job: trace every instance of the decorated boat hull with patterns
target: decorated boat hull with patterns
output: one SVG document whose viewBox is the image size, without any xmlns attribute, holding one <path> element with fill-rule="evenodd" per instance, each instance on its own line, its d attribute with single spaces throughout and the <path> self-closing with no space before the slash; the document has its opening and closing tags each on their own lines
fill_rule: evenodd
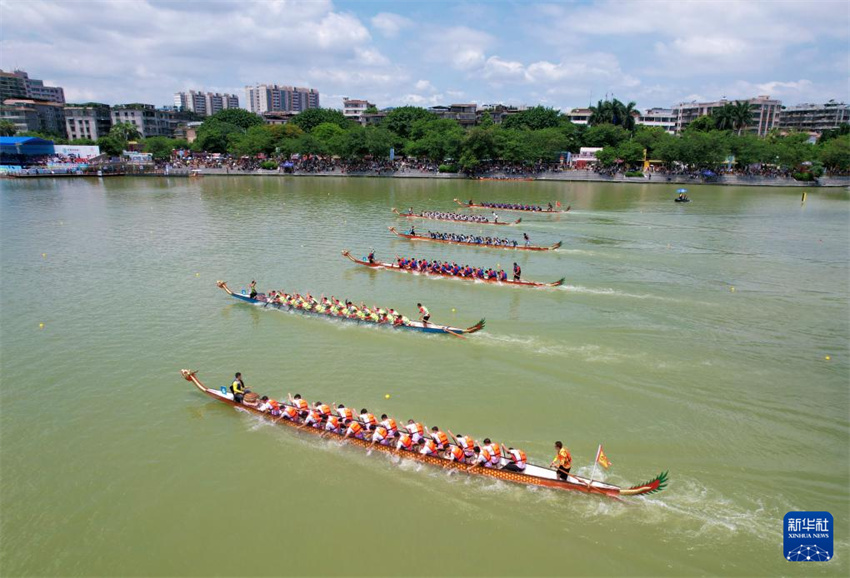
<svg viewBox="0 0 850 578">
<path fill-rule="evenodd" d="M 498 245 L 458 241 L 433 238 L 424 236 L 407 234 L 398 232 L 393 226 L 388 229 L 397 236 L 413 241 L 423 241 L 448 244 L 490 249 L 537 251 L 549 251 L 558 249 L 563 244 L 560 241 L 550 246 L 516 245 Z"/>
<path fill-rule="evenodd" d="M 376 269 L 382 269 L 423 276 L 453 279 L 471 282 L 476 282 L 500 285 L 523 287 L 538 288 L 556 287 L 561 285 L 565 282 L 565 278 L 550 283 L 546 283 L 530 281 L 516 281 L 509 279 L 505 280 L 491 279 L 483 279 L 475 277 L 466 277 L 429 271 L 413 270 L 399 267 L 396 263 L 386 263 L 377 261 L 370 263 L 369 261 L 358 259 L 352 256 L 348 250 L 343 250 L 341 254 L 356 264 Z"/>
<path fill-rule="evenodd" d="M 508 226 L 513 226 L 519 224 L 522 220 L 521 218 L 511 222 L 476 221 L 469 221 L 457 219 L 448 219 L 423 216 L 418 214 L 404 213 L 399 212 L 397 209 L 393 208 L 390 210 L 399 216 L 411 219 L 417 219 L 434 220 L 454 223 L 458 223 L 472 225 L 485 225 Z"/>
<path fill-rule="evenodd" d="M 446 334 L 458 337 L 477 332 L 483 329 L 486 321 L 482 318 L 478 323 L 466 329 L 430 323 L 424 324 L 418 321 L 412 321 L 407 325 L 395 325 L 388 323 L 378 323 L 341 316 L 331 315 L 301 309 L 283 303 L 267 301 L 265 295 L 259 293 L 254 299 L 246 294 L 237 293 L 231 290 L 224 281 L 217 281 L 215 285 L 231 296 L 240 301 L 267 308 L 298 313 L 303 315 L 381 327 L 391 329 L 413 331 L 423 333 Z"/>
<path fill-rule="evenodd" d="M 608 496 L 614 498 L 649 494 L 663 490 L 667 482 L 667 473 L 665 472 L 643 484 L 628 488 L 622 488 L 615 485 L 570 474 L 566 480 L 559 480 L 555 471 L 544 467 L 528 464 L 524 473 L 495 468 L 476 467 L 470 469 L 470 465 L 451 461 L 440 456 L 425 456 L 413 451 L 399 450 L 393 445 L 373 444 L 367 440 L 354 438 L 297 423 L 262 412 L 254 407 L 243 405 L 233 400 L 231 395 L 215 389 L 207 388 L 197 377 L 197 372 L 183 369 L 180 374 L 201 392 L 213 399 L 248 412 L 273 423 L 333 441 L 346 444 L 366 450 L 374 450 L 448 470 L 455 470 L 460 473 L 497 479 L 511 483 Z"/>
<path fill-rule="evenodd" d="M 550 210 L 546 209 L 538 210 L 515 208 L 490 207 L 485 205 L 473 203 L 474 204 L 465 203 L 456 198 L 452 200 L 460 206 L 465 208 L 495 211 L 502 211 L 519 212 L 537 214 L 561 214 L 569 212 L 571 209 L 571 204 L 565 209 L 554 209 Z"/>
</svg>

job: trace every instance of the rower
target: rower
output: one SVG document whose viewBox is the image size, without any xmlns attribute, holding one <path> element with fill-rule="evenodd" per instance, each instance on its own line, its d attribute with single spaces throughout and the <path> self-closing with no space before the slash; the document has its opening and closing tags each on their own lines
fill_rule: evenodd
<svg viewBox="0 0 850 578">
<path fill-rule="evenodd" d="M 257 281 L 253 280 L 252 281 L 249 285 L 249 296 L 251 299 L 255 299 L 258 293 L 257 294 L 256 286 L 256 282 Z"/>
<path fill-rule="evenodd" d="M 306 400 L 302 399 L 300 394 L 295 394 L 294 398 L 290 398 L 291 403 L 298 409 L 301 419 L 306 418 L 309 409 L 309 405 Z"/>
<path fill-rule="evenodd" d="M 432 455 L 436 456 L 438 451 L 437 446 L 433 439 L 430 438 L 422 440 L 422 447 L 419 454 L 428 456 Z"/>
<path fill-rule="evenodd" d="M 465 454 L 463 450 L 459 447 L 455 445 L 450 445 L 447 452 L 445 457 L 450 461 L 462 463 L 466 462 Z"/>
<path fill-rule="evenodd" d="M 572 459 L 568 448 L 564 447 L 561 441 L 556 441 L 555 446 L 557 453 L 550 465 L 551 466 L 557 465 L 557 474 L 559 479 L 563 480 L 567 480 L 570 472 Z"/>
<path fill-rule="evenodd" d="M 430 319 L 430 313 L 427 308 L 420 303 L 416 303 L 420 313 L 420 319 L 424 325 L 428 325 L 427 324 Z"/>
<path fill-rule="evenodd" d="M 322 415 L 317 409 L 314 408 L 309 410 L 305 419 L 304 420 L 304 425 L 314 427 L 321 427 Z"/>
<path fill-rule="evenodd" d="M 528 247 L 530 243 L 530 239 L 527 233 L 523 233 L 523 237 L 525 242 L 525 246 Z"/>
<path fill-rule="evenodd" d="M 298 421 L 299 413 L 297 409 L 291 405 L 285 404 L 282 410 L 282 417 L 290 421 L 296 422 Z"/>
<path fill-rule="evenodd" d="M 548 211 L 553 211 L 553 206 L 551 202 L 549 202 L 548 205 Z"/>
<path fill-rule="evenodd" d="M 437 426 L 432 426 L 430 436 L 435 442 L 439 450 L 443 450 L 449 443 L 448 438 L 445 433 L 440 430 Z"/>
<path fill-rule="evenodd" d="M 494 223 L 498 223 L 499 217 L 494 211 L 492 214 L 494 219 Z"/>
<path fill-rule="evenodd" d="M 236 372 L 234 380 L 230 386 L 230 390 L 234 397 L 234 401 L 238 403 L 242 403 L 244 394 L 251 392 L 245 386 L 241 376 L 242 376 L 241 372 Z"/>
<path fill-rule="evenodd" d="M 327 418 L 324 429 L 327 431 L 334 433 L 339 433 L 340 427 L 341 422 L 339 417 L 330 414 Z"/>
<path fill-rule="evenodd" d="M 331 414 L 331 409 L 328 405 L 323 403 L 317 400 L 314 404 L 314 408 L 324 417 Z"/>
<path fill-rule="evenodd" d="M 373 414 L 369 413 L 367 409 L 363 408 L 361 411 L 359 421 L 365 426 L 368 431 L 374 429 L 377 424 L 377 419 Z"/>
<path fill-rule="evenodd" d="M 514 262 L 513 265 L 513 274 L 514 272 L 513 279 L 515 281 L 520 281 L 521 277 L 521 267 L 517 264 L 519 263 Z"/>
<path fill-rule="evenodd" d="M 472 464 L 468 469 L 472 470 L 471 469 L 477 466 L 481 465 L 484 467 L 488 468 L 492 467 L 491 462 L 492 456 L 486 447 L 475 446 L 474 450 L 477 454 Z"/>
<path fill-rule="evenodd" d="M 266 413 L 271 407 L 268 396 L 262 396 L 261 401 L 257 408 L 260 412 Z"/>
<path fill-rule="evenodd" d="M 381 414 L 381 423 L 388 431 L 388 437 L 398 437 L 398 429 L 396 420 L 387 416 L 387 414 Z"/>
<path fill-rule="evenodd" d="M 493 444 L 489 438 L 485 438 L 483 441 L 484 445 L 482 449 L 486 450 L 490 455 L 490 466 L 494 467 L 499 465 L 501 460 L 501 451 L 499 448 L 498 444 Z"/>
<path fill-rule="evenodd" d="M 353 419 L 353 412 L 350 408 L 346 408 L 343 404 L 339 404 L 337 409 L 337 413 L 339 417 L 340 417 L 344 420 L 349 420 Z"/>
<path fill-rule="evenodd" d="M 527 458 L 526 453 L 522 450 L 510 447 L 508 450 L 506 457 L 510 460 L 502 469 L 513 471 L 522 472 L 525 470 L 527 463 Z"/>
<path fill-rule="evenodd" d="M 361 424 L 357 421 L 353 420 L 347 420 L 346 422 L 347 428 L 344 437 L 353 437 L 359 439 L 363 439 L 363 428 Z"/>
<path fill-rule="evenodd" d="M 412 437 L 413 443 L 417 444 L 423 439 L 424 429 L 423 425 L 409 418 L 406 428 L 408 432 Z"/>
<path fill-rule="evenodd" d="M 475 441 L 471 437 L 460 434 L 456 436 L 453 435 L 449 429 L 449 434 L 453 436 L 457 442 L 458 446 L 462 448 L 466 457 L 470 458 L 474 456 Z"/>
<path fill-rule="evenodd" d="M 277 417 L 281 416 L 280 403 L 272 398 L 269 402 L 270 407 L 269 411 L 272 416 Z"/>
<path fill-rule="evenodd" d="M 370 264 L 374 264 L 375 260 L 375 254 L 374 249 L 370 249 L 370 253 L 368 255 L 368 261 Z"/>
<path fill-rule="evenodd" d="M 382 445 L 387 445 L 388 432 L 387 428 L 382 425 L 377 425 L 372 433 L 372 444 L 379 443 Z"/>
<path fill-rule="evenodd" d="M 396 450 L 402 450 L 413 451 L 413 440 L 410 434 L 404 433 L 399 434 L 399 440 L 396 446 Z"/>
</svg>

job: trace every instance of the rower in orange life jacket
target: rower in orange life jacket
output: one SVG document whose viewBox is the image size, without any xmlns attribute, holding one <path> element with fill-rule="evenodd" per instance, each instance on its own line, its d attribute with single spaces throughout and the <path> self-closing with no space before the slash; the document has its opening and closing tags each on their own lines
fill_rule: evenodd
<svg viewBox="0 0 850 578">
<path fill-rule="evenodd" d="M 343 404 L 339 404 L 337 410 L 337 415 L 344 420 L 349 420 L 353 419 L 353 412 L 350 408 L 346 408 Z"/>
<path fill-rule="evenodd" d="M 501 460 L 501 451 L 499 448 L 498 444 L 493 444 L 489 438 L 486 438 L 483 440 L 484 446 L 482 449 L 486 449 L 486 450 L 490 455 L 490 466 L 495 467 L 499 465 Z"/>
<path fill-rule="evenodd" d="M 413 441 L 411 435 L 406 433 L 400 433 L 398 442 L 396 446 L 396 450 L 402 450 L 413 451 Z"/>
<path fill-rule="evenodd" d="M 304 420 L 304 425 L 314 427 L 321 427 L 323 415 L 316 409 L 314 408 L 308 411 L 308 414 Z"/>
<path fill-rule="evenodd" d="M 511 460 L 501 469 L 512 471 L 524 472 L 527 462 L 527 457 L 525 452 L 521 449 L 509 448 L 506 457 Z"/>
<path fill-rule="evenodd" d="M 291 403 L 299 410 L 299 413 L 302 418 L 305 418 L 307 414 L 307 410 L 309 409 L 309 404 L 306 400 L 302 399 L 300 394 L 295 394 L 294 398 L 290 398 Z"/>
<path fill-rule="evenodd" d="M 377 425 L 372 433 L 372 444 L 379 443 L 382 445 L 387 445 L 388 441 L 387 440 L 388 430 L 382 425 Z"/>
<path fill-rule="evenodd" d="M 555 447 L 558 453 L 553 460 L 550 465 L 553 466 L 557 464 L 557 474 L 559 479 L 563 480 L 567 480 L 570 472 L 572 459 L 568 448 L 564 447 L 561 441 L 555 441 Z"/>
<path fill-rule="evenodd" d="M 419 453 L 422 455 L 437 455 L 438 450 L 436 444 L 433 439 L 428 438 L 428 439 L 423 440 L 422 447 Z"/>
<path fill-rule="evenodd" d="M 374 429 L 377 424 L 377 419 L 373 414 L 369 413 L 367 409 L 363 408 L 361 411 L 359 420 L 365 427 L 368 430 Z"/>
<path fill-rule="evenodd" d="M 440 430 L 436 425 L 431 428 L 431 437 L 435 442 L 439 450 L 443 450 L 447 446 L 449 442 L 448 438 L 445 433 Z"/>
<path fill-rule="evenodd" d="M 446 454 L 446 458 L 452 461 L 461 463 L 465 463 L 466 459 L 463 449 L 455 445 L 450 445 L 449 450 Z"/>
<path fill-rule="evenodd" d="M 323 416 L 327 416 L 331 414 L 331 408 L 326 404 L 319 401 L 314 402 L 314 408 Z"/>
<path fill-rule="evenodd" d="M 269 400 L 270 411 L 269 409 L 271 415 L 277 417 L 281 416 L 281 411 L 280 407 L 281 407 L 279 402 L 273 399 Z"/>
<path fill-rule="evenodd" d="M 326 422 L 325 427 L 325 431 L 329 431 L 335 433 L 339 433 L 340 425 L 340 418 L 333 415 L 329 415 Z"/>
<path fill-rule="evenodd" d="M 463 449 L 466 458 L 472 458 L 475 453 L 474 449 L 476 445 L 474 439 L 468 436 L 464 436 L 463 434 L 458 434 L 457 436 L 453 436 L 456 440 L 458 445 Z M 451 432 L 449 429 L 449 435 Z"/>
<path fill-rule="evenodd" d="M 477 446 L 473 449 L 476 451 L 477 455 L 469 469 L 471 470 L 475 467 L 480 465 L 484 467 L 488 468 L 492 467 L 491 462 L 493 456 L 486 447 L 481 447 Z"/>
<path fill-rule="evenodd" d="M 361 424 L 357 421 L 351 420 L 346 421 L 347 427 L 344 437 L 354 437 L 358 439 L 363 439 L 363 428 Z"/>
<path fill-rule="evenodd" d="M 381 419 L 381 424 L 388 429 L 388 437 L 391 438 L 398 437 L 398 429 L 396 421 L 392 418 L 388 417 L 386 414 L 382 414 Z"/>
<path fill-rule="evenodd" d="M 415 422 L 410 418 L 406 427 L 412 438 L 414 444 L 418 444 L 423 438 L 424 428 L 421 423 Z"/>
</svg>

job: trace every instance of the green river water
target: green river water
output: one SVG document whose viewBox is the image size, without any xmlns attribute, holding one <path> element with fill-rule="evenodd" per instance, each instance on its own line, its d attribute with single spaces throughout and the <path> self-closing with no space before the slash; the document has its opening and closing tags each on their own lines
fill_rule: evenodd
<svg viewBox="0 0 850 578">
<path fill-rule="evenodd" d="M 332 576 L 522 576 L 847 576 L 850 571 L 850 194 L 845 190 L 812 190 L 803 205 L 799 189 L 690 186 L 692 204 L 673 204 L 675 186 L 338 178 L 207 177 L 200 179 L 17 180 L 0 182 L 0 362 L 0 573 L 4 576 Z M 602 477 L 613 483 L 633 486 L 669 469 L 669 487 L 660 494 L 618 501 L 582 494 L 521 487 L 404 462 L 277 427 L 202 396 L 178 376 L 181 368 L 197 369 L 208 386 L 226 385 L 237 370 L 257 392 L 349 404 L 522 447 L 538 463 L 552 459 L 552 441 L 562 438 L 574 455 L 574 470 L 589 475 L 598 443 L 614 464 Z M 417 230 L 480 231 L 565 246 L 555 253 L 522 253 L 409 242 L 390 235 L 388 225 L 406 226 L 389 207 L 452 210 L 452 198 L 572 204 L 568 216 L 527 216 L 519 227 L 482 228 L 418 220 Z M 372 328 L 271 311 L 236 302 L 214 287 L 219 278 L 238 290 L 256 277 L 260 288 L 331 294 L 415 313 L 417 300 L 429 306 L 435 321 L 466 327 L 486 316 L 486 330 L 465 340 Z M 379 258 L 403 254 L 507 268 L 516 259 L 529 279 L 567 282 L 559 289 L 517 289 L 367 270 L 340 257 L 342 248 L 363 256 L 373 246 Z M 835 516 L 836 554 L 828 563 L 793 563 L 783 560 L 782 516 L 792 510 L 828 510 Z"/>
</svg>

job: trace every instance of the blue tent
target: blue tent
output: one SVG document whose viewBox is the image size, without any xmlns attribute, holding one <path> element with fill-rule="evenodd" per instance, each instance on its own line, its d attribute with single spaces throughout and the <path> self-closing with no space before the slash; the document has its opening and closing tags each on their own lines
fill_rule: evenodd
<svg viewBox="0 0 850 578">
<path fill-rule="evenodd" d="M 54 145 L 53 141 L 48 140 L 36 137 L 0 137 L 0 154 L 12 156 L 42 156 L 54 154 Z"/>
</svg>

